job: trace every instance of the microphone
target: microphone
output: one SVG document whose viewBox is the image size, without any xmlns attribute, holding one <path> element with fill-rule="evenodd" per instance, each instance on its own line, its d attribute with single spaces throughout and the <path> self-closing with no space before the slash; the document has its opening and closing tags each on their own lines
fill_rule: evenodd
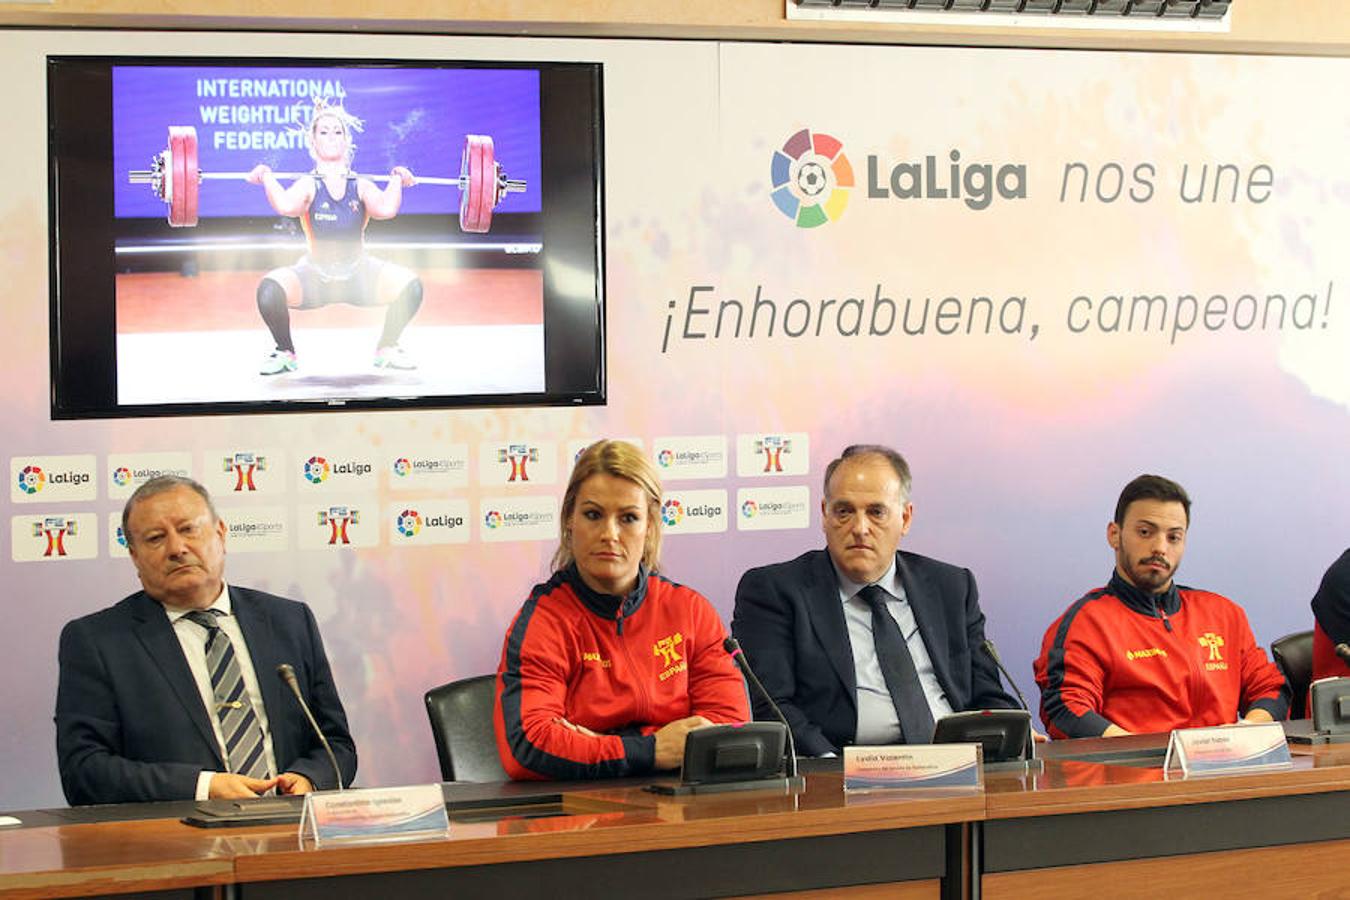
<svg viewBox="0 0 1350 900">
<path fill-rule="evenodd" d="M 747 679 L 767 702 L 778 720 L 785 726 L 787 746 L 787 770 L 786 774 L 789 779 L 796 779 L 798 775 L 795 743 L 791 728 L 786 718 L 751 668 L 738 641 L 733 637 L 728 636 L 723 643 L 724 650 L 728 653 Z"/>
<path fill-rule="evenodd" d="M 334 772 L 339 792 L 344 790 L 341 772 L 329 742 L 317 723 L 308 705 L 302 696 L 293 667 L 288 663 L 280 663 L 276 670 L 278 676 L 292 691 L 314 732 L 319 739 L 328 756 Z"/>
<path fill-rule="evenodd" d="M 1334 648 L 1335 654 L 1344 662 L 1350 666 L 1350 644 L 1342 642 L 1336 644 Z"/>
<path fill-rule="evenodd" d="M 1031 714 L 1028 704 L 1013 678 L 1002 663 L 996 648 L 992 640 L 985 638 L 982 643 L 982 648 L 994 663 L 1004 679 L 1014 692 L 1023 710 Z M 1029 759 L 1034 757 L 1034 736 L 1028 733 L 1027 744 L 1027 755 Z"/>
</svg>

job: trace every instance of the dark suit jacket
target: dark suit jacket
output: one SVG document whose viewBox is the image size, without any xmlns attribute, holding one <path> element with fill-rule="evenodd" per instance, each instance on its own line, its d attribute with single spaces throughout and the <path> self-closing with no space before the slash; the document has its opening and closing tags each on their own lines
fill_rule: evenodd
<svg viewBox="0 0 1350 900">
<path fill-rule="evenodd" d="M 59 767 L 65 796 L 72 805 L 193 798 L 200 771 L 227 771 L 199 692 L 173 628 L 161 605 L 141 591 L 111 607 L 68 623 L 61 633 L 59 655 L 60 672 L 55 716 Z M 293 665 L 300 688 L 331 745 L 347 785 L 356 771 L 356 752 L 313 615 L 305 604 L 231 585 L 229 594 L 260 685 L 278 768 L 306 776 L 318 789 L 336 788 L 331 764 L 295 699 L 274 671 L 284 661 Z"/>
<path fill-rule="evenodd" d="M 799 754 L 814 756 L 836 751 L 855 740 L 857 719 L 855 667 L 836 574 L 827 550 L 815 550 L 787 562 L 746 571 L 737 588 L 732 630 L 754 670 L 789 721 Z M 897 553 L 897 569 L 940 684 L 954 711 L 988 708 L 1017 708 L 1015 701 L 1002 690 L 996 666 L 983 650 L 984 621 L 973 576 L 969 570 L 903 551 Z M 775 719 L 764 699 L 755 696 L 755 718 Z"/>
</svg>

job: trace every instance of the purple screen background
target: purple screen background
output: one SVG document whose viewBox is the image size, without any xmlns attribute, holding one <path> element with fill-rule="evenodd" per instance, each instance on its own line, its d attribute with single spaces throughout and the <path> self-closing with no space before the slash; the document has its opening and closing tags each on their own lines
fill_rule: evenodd
<svg viewBox="0 0 1350 900">
<path fill-rule="evenodd" d="M 354 136 L 357 147 L 352 168 L 363 174 L 384 175 L 396 164 L 406 165 L 418 176 L 458 176 L 464 134 L 491 134 L 497 159 L 510 178 L 527 180 L 527 192 L 506 196 L 497 213 L 529 213 L 541 210 L 540 73 L 529 69 L 448 69 L 373 67 L 311 67 L 123 66 L 113 68 L 113 156 L 115 179 L 115 213 L 118 218 L 164 217 L 167 208 L 146 185 L 127 183 L 127 171 L 148 168 L 154 155 L 166 148 L 168 125 L 195 125 L 198 136 L 200 170 L 207 172 L 246 172 L 263 161 L 279 172 L 309 172 L 313 162 L 301 143 L 294 149 L 229 149 L 223 142 L 228 132 L 286 132 L 295 123 L 216 124 L 206 121 L 205 108 L 218 106 L 258 108 L 271 107 L 281 114 L 298 102 L 307 112 L 313 97 L 199 96 L 199 84 L 207 80 L 235 79 L 339 82 L 344 93 L 343 106 L 364 122 L 364 130 Z M 274 215 L 260 189 L 244 182 L 206 181 L 200 188 L 201 217 Z M 421 185 L 404 193 L 403 214 L 458 214 L 460 192 L 454 187 Z"/>
</svg>

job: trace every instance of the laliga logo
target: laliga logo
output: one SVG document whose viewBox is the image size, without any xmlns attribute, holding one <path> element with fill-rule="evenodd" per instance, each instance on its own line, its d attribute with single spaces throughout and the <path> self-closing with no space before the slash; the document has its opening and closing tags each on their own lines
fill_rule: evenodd
<svg viewBox="0 0 1350 900">
<path fill-rule="evenodd" d="M 393 472 L 400 477 L 406 477 L 410 472 L 412 467 L 410 461 L 406 458 L 400 457 L 393 464 Z"/>
<path fill-rule="evenodd" d="M 745 500 L 741 506 L 741 513 L 743 517 L 749 519 L 757 515 L 758 511 L 758 504 L 753 500 Z"/>
<path fill-rule="evenodd" d="M 233 472 L 236 476 L 236 482 L 233 490 L 237 492 L 257 490 L 254 478 L 255 472 L 265 471 L 267 467 L 266 458 L 251 452 L 236 452 L 232 457 L 228 456 L 223 458 L 223 471 L 227 473 Z M 305 477 L 309 477 L 307 470 Z"/>
<path fill-rule="evenodd" d="M 123 527 L 119 525 L 116 527 L 115 538 L 118 545 L 124 549 L 128 548 L 127 542 Z"/>
<path fill-rule="evenodd" d="M 521 444 L 510 444 L 498 450 L 498 457 L 499 463 L 510 463 L 511 469 L 507 482 L 525 481 L 529 480 L 526 466 L 528 462 L 539 462 L 539 451 L 537 447 Z"/>
<path fill-rule="evenodd" d="M 27 494 L 34 494 L 41 490 L 45 484 L 46 478 L 41 468 L 35 465 L 30 465 L 24 467 L 18 475 L 18 485 L 21 491 Z"/>
<path fill-rule="evenodd" d="M 802 129 L 788 138 L 781 149 L 775 151 L 771 160 L 771 198 L 780 211 L 800 228 L 813 228 L 838 219 L 848 204 L 849 190 L 855 185 L 852 167 L 839 140 L 827 134 Z"/>
<path fill-rule="evenodd" d="M 125 486 L 131 481 L 132 475 L 129 469 L 125 467 L 118 467 L 112 474 L 113 481 L 119 486 Z"/>
<path fill-rule="evenodd" d="M 487 528 L 494 529 L 501 527 L 504 521 L 501 512 L 494 510 L 490 510 L 485 514 L 484 521 Z"/>
<path fill-rule="evenodd" d="M 675 499 L 668 499 L 663 504 L 661 512 L 661 517 L 664 524 L 668 526 L 674 526 L 680 523 L 685 515 L 680 501 Z"/>
<path fill-rule="evenodd" d="M 61 557 L 67 556 L 67 552 L 64 546 L 64 539 L 66 535 L 75 536 L 77 532 L 77 522 L 72 519 L 68 520 L 61 517 L 47 517 L 33 523 L 32 530 L 32 536 L 36 538 L 46 537 L 46 546 L 43 556 L 48 557 L 56 556 Z"/>
<path fill-rule="evenodd" d="M 422 518 L 416 510 L 406 509 L 399 514 L 396 524 L 398 532 L 406 537 L 412 537 L 419 533 L 422 527 Z"/>
<path fill-rule="evenodd" d="M 330 475 L 330 466 L 326 459 L 320 456 L 313 456 L 304 463 L 303 473 L 306 480 L 314 484 L 323 483 Z"/>
<path fill-rule="evenodd" d="M 663 449 L 658 453 L 657 460 L 659 465 L 664 468 L 668 468 L 672 464 L 674 456 L 673 452 L 669 449 Z"/>
<path fill-rule="evenodd" d="M 755 454 L 764 453 L 766 457 L 763 473 L 778 472 L 783 472 L 782 462 L 781 458 L 783 453 L 791 453 L 791 440 L 777 435 L 766 435 L 754 442 L 754 450 Z"/>
<path fill-rule="evenodd" d="M 350 539 L 348 533 L 348 526 L 359 524 L 359 511 L 345 506 L 332 506 L 326 511 L 320 510 L 317 517 L 319 526 L 330 526 L 330 533 L 329 544 L 350 544 Z"/>
</svg>

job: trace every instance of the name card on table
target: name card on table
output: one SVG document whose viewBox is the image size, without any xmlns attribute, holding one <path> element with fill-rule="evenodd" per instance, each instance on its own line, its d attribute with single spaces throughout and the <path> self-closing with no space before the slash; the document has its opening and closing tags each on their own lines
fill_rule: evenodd
<svg viewBox="0 0 1350 900">
<path fill-rule="evenodd" d="M 844 747 L 844 787 L 846 791 L 889 789 L 983 788 L 981 760 L 983 745 L 971 743 L 956 744 L 908 745 Z"/>
<path fill-rule="evenodd" d="M 325 842 L 376 842 L 445 836 L 449 834 L 449 821 L 440 784 L 387 788 L 376 788 L 315 792 L 306 795 L 299 830 L 301 841 L 312 840 L 317 847 Z"/>
<path fill-rule="evenodd" d="M 1290 767 L 1292 762 L 1283 727 L 1278 722 L 1254 724 L 1241 724 L 1173 730 L 1171 735 L 1164 765 L 1165 772 L 1179 766 L 1185 776 L 1206 775 Z"/>
</svg>

